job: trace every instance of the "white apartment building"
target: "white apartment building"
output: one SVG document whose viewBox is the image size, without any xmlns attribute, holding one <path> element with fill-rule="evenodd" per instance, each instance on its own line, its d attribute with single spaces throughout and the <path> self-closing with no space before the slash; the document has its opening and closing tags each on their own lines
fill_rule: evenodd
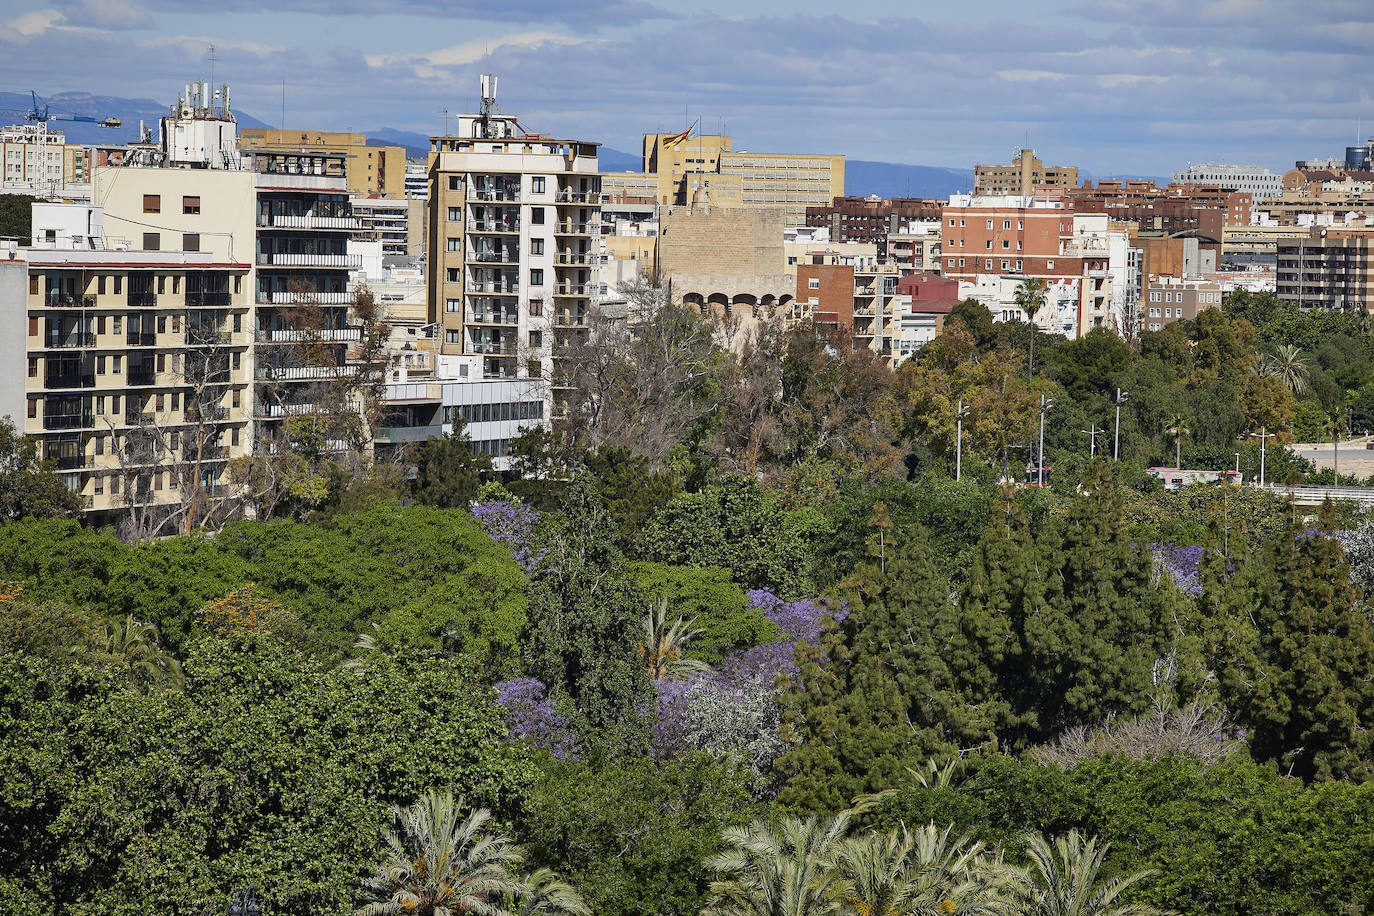
<svg viewBox="0 0 1374 916">
<path fill-rule="evenodd" d="M 67 145 L 64 132 L 48 130 L 45 122 L 8 126 L 0 129 L 0 191 L 7 193 L 25 193 L 37 196 L 65 196 L 87 200 L 89 194 L 93 154 L 91 149 L 77 145 Z"/>
<path fill-rule="evenodd" d="M 1209 184 L 1232 190 L 1250 193 L 1254 204 L 1278 196 L 1283 190 L 1282 177 L 1263 167 L 1246 165 L 1211 163 L 1191 164 L 1187 169 L 1173 174 L 1172 182 L 1176 184 Z"/>
</svg>

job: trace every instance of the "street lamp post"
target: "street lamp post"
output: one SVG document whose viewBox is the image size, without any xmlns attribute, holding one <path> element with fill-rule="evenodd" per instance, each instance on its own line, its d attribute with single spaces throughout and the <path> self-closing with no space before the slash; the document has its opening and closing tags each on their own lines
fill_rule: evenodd
<svg viewBox="0 0 1374 916">
<path fill-rule="evenodd" d="M 1080 430 L 1090 436 L 1090 458 L 1095 458 L 1095 443 L 1097 434 L 1105 432 L 1105 430 L 1098 430 L 1095 428 L 1095 424 L 1090 424 L 1090 430 Z"/>
<path fill-rule="evenodd" d="M 1262 489 L 1265 485 L 1266 445 L 1266 440 L 1277 436 L 1279 434 L 1268 434 L 1266 426 L 1262 426 L 1260 434 L 1248 433 L 1249 437 L 1261 438 L 1261 469 L 1259 481 L 1259 485 Z"/>
<path fill-rule="evenodd" d="M 1119 439 L 1120 409 L 1122 404 L 1129 398 L 1128 394 L 1117 388 L 1115 400 L 1115 425 L 1113 455 L 1113 461 L 1119 461 Z"/>
<path fill-rule="evenodd" d="M 962 431 L 962 423 L 968 412 L 964 407 L 961 398 L 958 403 L 956 414 L 956 481 L 961 480 L 961 453 Z"/>
<path fill-rule="evenodd" d="M 1042 489 L 1045 485 L 1044 474 L 1044 456 L 1043 447 L 1045 414 L 1053 405 L 1053 400 L 1047 399 L 1043 393 L 1040 400 L 1039 456 L 1038 463 L 1038 475 L 1039 485 Z"/>
<path fill-rule="evenodd" d="M 227 916 L 261 916 L 261 907 L 257 898 L 257 886 L 252 886 L 246 889 L 238 888 L 233 891 L 227 911 Z"/>
</svg>

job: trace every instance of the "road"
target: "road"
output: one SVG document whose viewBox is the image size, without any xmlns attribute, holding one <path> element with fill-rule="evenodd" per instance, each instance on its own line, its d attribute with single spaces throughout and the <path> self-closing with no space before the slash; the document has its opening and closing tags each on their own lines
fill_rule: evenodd
<svg viewBox="0 0 1374 916">
<path fill-rule="evenodd" d="M 1339 471 L 1342 475 L 1353 474 L 1363 479 L 1374 474 L 1374 451 L 1365 447 L 1374 440 L 1374 436 L 1362 436 L 1340 442 L 1338 454 Z M 1295 453 L 1313 462 L 1318 469 L 1331 468 L 1333 463 L 1333 447 L 1331 442 L 1324 443 L 1297 443 L 1288 447 Z"/>
</svg>

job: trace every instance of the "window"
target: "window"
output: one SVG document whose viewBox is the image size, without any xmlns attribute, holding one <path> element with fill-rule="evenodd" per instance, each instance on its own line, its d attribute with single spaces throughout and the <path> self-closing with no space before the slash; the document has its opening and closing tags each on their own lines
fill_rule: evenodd
<svg viewBox="0 0 1374 916">
<path fill-rule="evenodd" d="M 992 270 L 992 259 L 985 259 L 984 263 L 985 267 L 984 269 L 988 270 Z"/>
<path fill-rule="evenodd" d="M 152 194 L 145 194 L 143 197 L 143 213 L 160 213 L 160 195 Z"/>
<path fill-rule="evenodd" d="M 142 249 L 146 251 L 160 251 L 160 233 L 154 232 L 144 232 L 143 237 Z"/>
<path fill-rule="evenodd" d="M 542 299 L 533 299 L 529 301 L 528 312 L 531 317 L 542 317 Z"/>
<path fill-rule="evenodd" d="M 456 330 L 446 330 L 445 342 L 449 344 L 457 344 L 461 343 L 460 332 Z"/>
<path fill-rule="evenodd" d="M 1050 260 L 1046 262 L 1046 269 L 1054 269 L 1054 261 Z"/>
<path fill-rule="evenodd" d="M 163 411 L 165 407 L 165 396 L 162 392 L 155 395 L 155 410 L 159 412 Z"/>
<path fill-rule="evenodd" d="M 448 221 L 453 222 L 461 221 L 461 207 L 447 207 L 447 217 Z"/>
<path fill-rule="evenodd" d="M 182 250 L 185 252 L 200 252 L 200 235 L 197 233 L 185 233 L 182 238 Z"/>
<path fill-rule="evenodd" d="M 527 373 L 530 378 L 542 378 L 542 366 L 540 360 L 535 359 L 527 360 Z"/>
<path fill-rule="evenodd" d="M 451 267 L 446 269 L 446 276 L 447 282 L 455 283 L 460 282 L 460 269 Z"/>
<path fill-rule="evenodd" d="M 1019 219 L 1018 218 L 1017 225 L 1018 230 L 1024 230 L 1024 221 Z"/>
<path fill-rule="evenodd" d="M 541 269 L 531 269 L 529 273 L 529 281 L 531 286 L 542 286 L 544 282 L 544 271 Z"/>
<path fill-rule="evenodd" d="M 28 377 L 35 378 L 38 373 L 38 360 L 34 357 L 30 357 L 28 360 Z"/>
<path fill-rule="evenodd" d="M 532 348 L 538 348 L 542 346 L 542 332 L 538 330 L 531 330 L 529 333 L 529 346 Z"/>
<path fill-rule="evenodd" d="M 29 295 L 39 295 L 39 278 L 36 274 L 29 277 Z"/>
<path fill-rule="evenodd" d="M 544 245 L 544 239 L 535 238 L 530 240 L 530 255 L 543 255 L 545 250 Z"/>
<path fill-rule="evenodd" d="M 986 250 L 992 250 L 993 246 L 992 239 L 987 239 L 989 240 L 985 240 L 985 246 Z"/>
<path fill-rule="evenodd" d="M 449 237 L 447 240 L 447 251 L 452 252 L 459 252 L 461 249 L 461 239 L 456 237 Z"/>
<path fill-rule="evenodd" d="M 119 355 L 113 355 L 111 358 L 111 371 L 116 374 L 120 373 L 122 370 L 122 357 Z M 118 412 L 118 406 L 113 407 L 114 412 Z"/>
<path fill-rule="evenodd" d="M 448 186 L 449 190 L 454 191 L 460 190 L 461 186 L 461 180 L 459 176 L 453 175 L 448 176 Z"/>
<path fill-rule="evenodd" d="M 183 196 L 183 214 L 201 214 L 201 198 L 198 196 Z"/>
<path fill-rule="evenodd" d="M 813 289 L 811 290 L 819 289 L 819 278 L 808 278 L 808 289 Z"/>
<path fill-rule="evenodd" d="M 964 227 L 966 226 L 966 222 L 964 219 L 960 219 L 959 222 L 960 227 Z"/>
<path fill-rule="evenodd" d="M 37 417 L 37 398 L 29 398 L 27 401 L 27 417 L 32 419 Z"/>
<path fill-rule="evenodd" d="M 1004 258 L 1001 262 L 1001 270 L 1005 270 L 1009 269 L 1009 261 Z"/>
<path fill-rule="evenodd" d="M 106 361 L 105 356 L 101 355 L 96 357 L 95 362 L 96 375 L 104 375 L 106 370 Z"/>
<path fill-rule="evenodd" d="M 174 275 L 172 278 L 172 292 L 174 295 L 180 293 L 180 275 Z"/>
<path fill-rule="evenodd" d="M 454 298 L 450 298 L 446 300 L 446 311 L 450 313 L 458 313 L 462 311 L 462 304 L 460 299 Z"/>
<path fill-rule="evenodd" d="M 1010 230 L 1011 226 L 1010 220 L 1003 220 L 1003 224 L 1002 228 L 1005 230 Z"/>
<path fill-rule="evenodd" d="M 531 210 L 531 224 L 542 225 L 545 221 L 545 208 L 541 207 L 533 207 Z"/>
<path fill-rule="evenodd" d="M 991 231 L 994 227 L 994 221 L 989 218 L 986 222 L 986 229 Z"/>
<path fill-rule="evenodd" d="M 959 240 L 959 247 L 961 248 L 965 247 L 965 240 L 962 236 Z"/>
<path fill-rule="evenodd" d="M 162 334 L 166 333 L 166 316 L 160 314 L 157 318 L 157 333 Z"/>
<path fill-rule="evenodd" d="M 97 277 L 97 295 L 103 295 L 106 293 L 106 277 L 102 275 Z"/>
<path fill-rule="evenodd" d="M 531 178 L 531 189 L 534 194 L 543 194 L 545 191 L 545 176 L 536 176 Z"/>
<path fill-rule="evenodd" d="M 951 257 L 947 259 L 947 266 L 951 268 L 955 266 L 955 259 Z"/>
<path fill-rule="evenodd" d="M 964 267 L 965 265 L 965 260 L 964 258 L 960 258 L 958 262 L 959 267 Z"/>
<path fill-rule="evenodd" d="M 1007 251 L 1010 247 L 1010 243 L 1009 240 L 1004 239 L 1002 242 L 1002 249 Z"/>
<path fill-rule="evenodd" d="M 949 226 L 952 228 L 956 226 L 956 221 L 952 217 L 949 221 Z"/>
</svg>

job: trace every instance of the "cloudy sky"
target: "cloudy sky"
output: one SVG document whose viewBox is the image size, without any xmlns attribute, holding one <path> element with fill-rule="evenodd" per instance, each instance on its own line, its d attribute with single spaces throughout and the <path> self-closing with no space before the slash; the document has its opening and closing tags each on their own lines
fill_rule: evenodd
<svg viewBox="0 0 1374 916">
<path fill-rule="evenodd" d="M 1095 174 L 1167 174 L 1191 161 L 1252 161 L 1281 171 L 1298 158 L 1335 154 L 1353 140 L 1358 116 L 1374 135 L 1374 3 L 1369 0 L 972 0 L 921 3 L 890 0 L 695 0 L 361 0 L 0 0 L 0 90 L 89 91 L 170 103 L 183 83 L 208 76 L 207 43 L 217 47 L 216 82 L 230 81 L 236 108 L 276 125 L 285 81 L 287 126 L 332 129 L 400 128 L 433 135 L 443 125 L 442 109 L 463 110 L 485 65 L 501 76 L 501 104 L 527 127 L 635 151 L 642 131 L 683 128 L 685 112 L 712 131 L 723 122 L 738 148 L 844 153 L 853 158 L 960 167 L 1008 160 L 1014 148 L 1028 144 L 1053 164 L 1076 164 Z"/>
</svg>

